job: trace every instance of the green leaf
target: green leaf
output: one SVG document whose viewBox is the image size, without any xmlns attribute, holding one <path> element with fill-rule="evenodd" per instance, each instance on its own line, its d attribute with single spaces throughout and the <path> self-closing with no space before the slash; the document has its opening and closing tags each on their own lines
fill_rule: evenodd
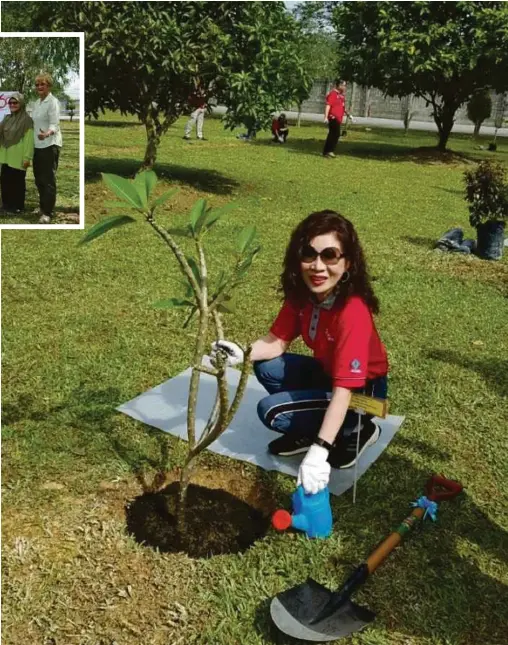
<svg viewBox="0 0 508 645">
<path fill-rule="evenodd" d="M 178 237 L 192 237 L 192 232 L 190 228 L 190 224 L 185 228 L 171 228 L 167 229 L 167 231 L 170 235 Z"/>
<path fill-rule="evenodd" d="M 219 276 L 217 280 L 217 291 L 219 291 L 223 288 L 227 281 L 227 277 L 226 272 L 222 270 L 219 275 Z"/>
<path fill-rule="evenodd" d="M 206 200 L 200 198 L 193 206 L 191 210 L 190 217 L 190 225 L 193 233 L 197 233 L 196 229 L 197 223 L 204 213 L 206 213 Z"/>
<path fill-rule="evenodd" d="M 119 198 L 124 200 L 130 204 L 133 207 L 142 211 L 143 204 L 136 188 L 133 183 L 124 178 L 117 175 L 106 173 L 102 173 L 102 176 L 105 183 Z"/>
<path fill-rule="evenodd" d="M 195 259 L 194 258 L 190 256 L 186 256 L 186 259 L 194 275 L 199 286 L 201 286 L 201 282 L 202 280 L 200 272 L 197 264 Z"/>
<path fill-rule="evenodd" d="M 92 227 L 79 242 L 80 245 L 87 243 L 109 231 L 114 228 L 136 221 L 134 218 L 126 215 L 113 215 L 104 218 L 93 226 Z"/>
<path fill-rule="evenodd" d="M 221 313 L 235 313 L 236 309 L 236 305 L 235 305 L 231 303 L 227 303 L 227 304 L 223 302 L 223 303 L 219 304 L 217 308 L 217 310 Z"/>
<path fill-rule="evenodd" d="M 191 284 L 186 280 L 179 280 L 180 284 L 183 288 L 185 293 L 185 298 L 188 299 L 194 297 L 194 291 Z"/>
<path fill-rule="evenodd" d="M 191 311 L 188 317 L 183 326 L 183 329 L 186 329 L 190 323 L 193 317 L 195 312 L 197 311 L 197 307 L 195 306 L 194 306 Z"/>
<path fill-rule="evenodd" d="M 194 302 L 185 299 L 177 298 L 169 298 L 171 299 L 166 299 L 155 302 L 152 306 L 157 309 L 171 309 L 181 307 L 195 306 Z"/>
<path fill-rule="evenodd" d="M 252 264 L 255 257 L 261 249 L 261 246 L 258 246 L 253 249 L 250 252 L 243 260 L 238 268 L 236 275 L 240 278 L 243 278 Z"/>
<path fill-rule="evenodd" d="M 224 213 L 236 207 L 237 203 L 232 202 L 220 207 L 213 209 L 208 210 L 203 224 L 203 228 L 207 231 L 221 218 Z"/>
<path fill-rule="evenodd" d="M 151 193 L 157 182 L 157 177 L 155 172 L 151 170 L 146 170 L 141 172 L 136 175 L 133 183 L 140 197 L 144 207 L 147 207 L 149 198 Z"/>
<path fill-rule="evenodd" d="M 174 188 L 164 193 L 155 200 L 151 205 L 152 208 L 156 208 L 164 203 L 171 197 L 176 193 L 178 192 L 178 188 Z"/>
<path fill-rule="evenodd" d="M 102 205 L 107 208 L 120 208 L 131 209 L 132 207 L 129 203 L 125 202 L 115 201 L 104 201 Z"/>
<path fill-rule="evenodd" d="M 203 209 L 201 214 L 198 219 L 195 226 L 195 230 L 196 236 L 200 234 L 204 224 L 208 215 L 211 210 L 211 208 L 207 208 Z"/>
<path fill-rule="evenodd" d="M 240 254 L 243 254 L 253 241 L 256 235 L 256 227 L 253 225 L 247 225 L 241 232 L 238 238 L 237 245 L 238 250 Z"/>
</svg>

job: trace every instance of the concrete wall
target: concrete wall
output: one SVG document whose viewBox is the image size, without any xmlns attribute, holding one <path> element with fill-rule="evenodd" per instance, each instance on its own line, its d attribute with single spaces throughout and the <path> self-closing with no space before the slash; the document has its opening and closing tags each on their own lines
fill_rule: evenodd
<svg viewBox="0 0 508 645">
<path fill-rule="evenodd" d="M 412 97 L 405 97 L 401 99 L 394 97 L 385 97 L 380 90 L 352 84 L 348 88 L 346 95 L 346 103 L 352 114 L 356 116 L 365 117 L 397 119 L 402 120 L 410 102 L 410 111 L 414 113 L 412 118 L 416 121 L 426 121 L 433 122 L 433 117 L 431 116 L 432 106 L 426 106 L 424 99 Z M 320 113 L 324 111 L 325 97 L 330 85 L 327 81 L 321 80 L 314 83 L 309 97 L 302 105 L 302 112 Z M 508 116 L 508 94 L 500 95 L 491 92 L 492 102 L 492 113 L 490 118 L 484 121 L 484 125 L 495 126 L 496 117 Z M 467 104 L 457 110 L 456 119 L 456 124 L 472 125 L 467 116 Z M 292 109 L 297 109 L 294 105 Z"/>
</svg>

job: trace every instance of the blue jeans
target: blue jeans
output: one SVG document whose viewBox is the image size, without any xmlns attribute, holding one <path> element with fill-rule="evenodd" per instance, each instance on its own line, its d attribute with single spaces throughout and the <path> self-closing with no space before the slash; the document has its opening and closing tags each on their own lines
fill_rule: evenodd
<svg viewBox="0 0 508 645">
<path fill-rule="evenodd" d="M 254 371 L 258 380 L 268 392 L 268 396 L 259 401 L 257 409 L 258 415 L 263 424 L 270 429 L 282 433 L 294 432 L 316 436 L 320 428 L 332 394 L 332 379 L 324 371 L 320 363 L 312 357 L 289 353 L 285 353 L 274 359 L 254 362 Z M 383 376 L 367 382 L 366 387 L 353 390 L 380 398 L 387 398 L 387 377 Z M 358 416 L 353 410 L 349 410 L 341 427 L 341 435 L 347 437 L 357 424 Z"/>
</svg>

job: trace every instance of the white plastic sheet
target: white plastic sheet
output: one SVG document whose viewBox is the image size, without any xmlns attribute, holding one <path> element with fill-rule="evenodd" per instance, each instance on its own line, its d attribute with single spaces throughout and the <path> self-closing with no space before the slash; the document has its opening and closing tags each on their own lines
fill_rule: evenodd
<svg viewBox="0 0 508 645">
<path fill-rule="evenodd" d="M 267 394 L 254 376 L 250 376 L 245 393 L 239 408 L 229 427 L 208 449 L 219 454 L 256 465 L 267 470 L 276 470 L 296 477 L 303 453 L 292 457 L 275 457 L 267 452 L 267 444 L 280 435 L 269 430 L 259 420 L 256 410 L 257 402 Z M 190 368 L 175 377 L 163 383 L 118 407 L 117 409 L 137 420 L 186 440 L 187 434 L 186 422 L 188 393 L 191 372 Z M 358 478 L 376 461 L 403 423 L 404 417 L 390 415 L 385 419 L 378 419 L 377 422 L 381 428 L 381 438 L 363 453 L 358 463 Z M 196 436 L 200 437 L 215 399 L 216 389 L 216 379 L 212 376 L 202 373 L 196 413 Z M 336 495 L 340 495 L 353 485 L 354 467 L 344 470 L 332 469 L 329 490 Z M 240 375 L 237 369 L 228 369 L 229 397 L 232 401 Z"/>
</svg>

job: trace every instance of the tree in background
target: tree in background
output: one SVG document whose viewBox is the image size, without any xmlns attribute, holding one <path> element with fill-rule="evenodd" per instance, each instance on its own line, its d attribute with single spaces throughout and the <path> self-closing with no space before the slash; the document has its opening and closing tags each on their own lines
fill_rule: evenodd
<svg viewBox="0 0 508 645">
<path fill-rule="evenodd" d="M 468 119 L 474 123 L 474 137 L 478 136 L 483 121 L 491 116 L 492 108 L 492 102 L 490 94 L 488 91 L 482 91 L 472 96 L 467 105 L 467 113 Z"/>
<path fill-rule="evenodd" d="M 77 59 L 73 60 L 77 51 L 79 58 L 79 38 L 52 38 L 30 37 L 22 38 L 8 37 L 0 39 L 0 45 L 2 53 L 0 60 L 0 87 L 5 90 L 15 90 L 23 93 L 28 100 L 36 97 L 34 82 L 35 76 L 42 71 L 50 73 L 54 79 L 53 93 L 57 94 L 61 92 L 66 83 L 69 73 L 77 68 Z"/>
<path fill-rule="evenodd" d="M 323 3 L 331 15 L 338 39 L 339 53 L 339 67 L 346 80 L 353 80 L 363 85 L 377 87 L 388 95 L 401 97 L 412 94 L 423 99 L 432 106 L 439 137 L 438 148 L 445 151 L 457 109 L 477 93 L 491 88 L 500 93 L 508 90 L 508 2 L 422 2 L 357 2 Z"/>
<path fill-rule="evenodd" d="M 97 117 L 100 111 L 110 109 L 137 116 L 146 127 L 147 141 L 143 167 L 153 167 L 161 138 L 174 121 L 191 110 L 191 95 L 198 89 L 226 107 L 225 124 L 231 128 L 253 118 L 261 127 L 270 124 L 272 112 L 295 102 L 308 87 L 309 81 L 300 47 L 301 30 L 282 2 L 150 2 L 4 2 L 2 8 L 8 28 L 15 30 L 36 30 L 85 31 L 86 55 L 86 112 Z"/>
<path fill-rule="evenodd" d="M 324 12 L 323 2 L 303 2 L 296 5 L 292 12 L 302 31 L 301 49 L 303 56 L 305 69 L 312 82 L 321 80 L 329 83 L 338 76 L 338 56 L 336 39 L 329 18 Z M 302 102 L 309 97 L 309 91 L 313 88 L 311 84 L 307 91 L 302 92 L 298 105 L 300 116 Z"/>
<path fill-rule="evenodd" d="M 76 110 L 76 104 L 74 100 L 75 99 L 69 98 L 66 102 L 66 107 L 70 118 L 71 123 Z"/>
</svg>

